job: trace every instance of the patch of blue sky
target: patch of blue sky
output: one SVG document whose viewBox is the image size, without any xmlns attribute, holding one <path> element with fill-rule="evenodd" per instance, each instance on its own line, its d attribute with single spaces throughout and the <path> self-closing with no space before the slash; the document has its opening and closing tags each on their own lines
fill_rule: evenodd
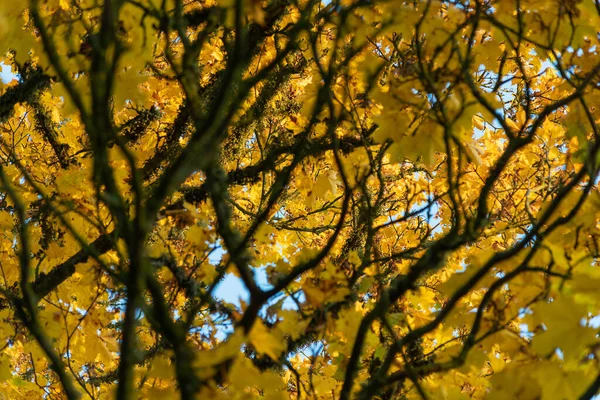
<svg viewBox="0 0 600 400">
<path fill-rule="evenodd" d="M 586 325 L 595 329 L 596 329 L 600 328 L 600 315 L 596 315 L 588 320 Z"/>
<path fill-rule="evenodd" d="M 239 307 L 241 302 L 248 303 L 250 299 L 250 293 L 241 279 L 232 273 L 228 273 L 219 284 L 215 287 L 214 296 L 221 300 L 235 305 Z M 273 288 L 268 279 L 267 266 L 262 266 L 257 268 L 253 268 L 254 278 L 258 286 L 263 290 L 268 290 Z M 290 296 L 286 296 L 282 305 L 282 309 L 298 309 L 295 301 Z M 280 293 L 269 300 L 263 307 L 260 314 L 264 314 L 265 309 L 280 300 L 284 295 Z M 300 302 L 304 301 L 304 295 L 301 293 L 296 293 L 296 300 Z"/>
<path fill-rule="evenodd" d="M 410 208 L 409 213 L 416 213 L 415 216 L 423 218 L 428 223 L 430 227 L 433 227 L 432 233 L 440 233 L 443 227 L 441 223 L 442 221 L 438 215 L 439 209 L 439 204 L 430 197 L 427 202 L 418 203 L 414 205 Z M 396 219 L 401 218 L 401 216 L 395 216 L 392 218 Z"/>
<path fill-rule="evenodd" d="M 0 62 L 0 79 L 3 83 L 7 83 L 17 78 L 17 74 L 13 73 L 11 67 L 5 64 Z"/>
<path fill-rule="evenodd" d="M 241 279 L 233 273 L 227 273 L 221 281 L 217 285 L 213 293 L 216 298 L 239 307 L 241 302 L 248 303 L 250 298 L 250 294 L 247 288 Z M 273 288 L 268 278 L 268 265 L 263 265 L 252 269 L 257 286 L 263 290 L 269 290 Z M 217 243 L 217 247 L 209 256 L 209 262 L 214 265 L 218 265 L 221 261 L 226 250 Z M 287 295 L 282 305 L 282 309 L 297 309 L 296 302 Z M 268 307 L 281 299 L 281 293 L 266 303 L 261 313 Z M 301 293 L 296 295 L 296 301 L 304 301 L 304 297 Z M 281 251 L 276 244 L 274 251 Z M 283 212 L 278 212 L 279 216 L 283 216 Z"/>
</svg>

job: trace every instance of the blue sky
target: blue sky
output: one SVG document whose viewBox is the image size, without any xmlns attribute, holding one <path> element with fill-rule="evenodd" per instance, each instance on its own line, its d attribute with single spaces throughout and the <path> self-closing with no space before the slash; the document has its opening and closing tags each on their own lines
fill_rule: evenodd
<svg viewBox="0 0 600 400">
<path fill-rule="evenodd" d="M 0 79 L 5 83 L 9 82 L 14 79 L 17 76 L 11 72 L 11 67 L 6 65 L 2 63 L 0 63 L 1 70 L 0 73 Z"/>
</svg>

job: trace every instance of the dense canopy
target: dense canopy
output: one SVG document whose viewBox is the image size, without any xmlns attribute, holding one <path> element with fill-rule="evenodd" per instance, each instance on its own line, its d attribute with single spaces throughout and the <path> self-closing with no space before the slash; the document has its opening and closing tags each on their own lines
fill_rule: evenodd
<svg viewBox="0 0 600 400">
<path fill-rule="evenodd" d="M 0 93 L 0 399 L 458 399 L 534 400 L 591 399 L 600 389 L 600 1 L 589 0 L 0 0 L 0 48 L 4 80 Z"/>
</svg>

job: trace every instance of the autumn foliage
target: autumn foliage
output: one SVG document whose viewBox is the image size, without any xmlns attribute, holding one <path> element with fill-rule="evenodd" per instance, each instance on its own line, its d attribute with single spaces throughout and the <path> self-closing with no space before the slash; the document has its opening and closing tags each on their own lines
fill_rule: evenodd
<svg viewBox="0 0 600 400">
<path fill-rule="evenodd" d="M 600 389 L 600 1 L 591 0 L 1 0 L 0 5 L 0 47 L 5 78 L 0 95 L 0 399 L 441 399 L 554 400 L 591 399 Z"/>
</svg>

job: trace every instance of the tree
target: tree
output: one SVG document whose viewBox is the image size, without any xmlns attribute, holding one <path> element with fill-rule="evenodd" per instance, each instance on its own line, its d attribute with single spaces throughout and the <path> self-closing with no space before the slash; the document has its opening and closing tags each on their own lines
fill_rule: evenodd
<svg viewBox="0 0 600 400">
<path fill-rule="evenodd" d="M 598 322 L 600 311 L 600 196 L 598 185 L 600 162 L 600 3 L 596 0 L 407 0 L 32 0 L 0 3 L 1 51 L 15 78 L 0 89 L 0 340 L 0 392 L 5 398 L 92 399 L 296 398 L 301 399 L 591 399 L 600 389 Z M 216 293 L 225 278 L 242 281 L 239 303 L 226 301 Z"/>
</svg>

